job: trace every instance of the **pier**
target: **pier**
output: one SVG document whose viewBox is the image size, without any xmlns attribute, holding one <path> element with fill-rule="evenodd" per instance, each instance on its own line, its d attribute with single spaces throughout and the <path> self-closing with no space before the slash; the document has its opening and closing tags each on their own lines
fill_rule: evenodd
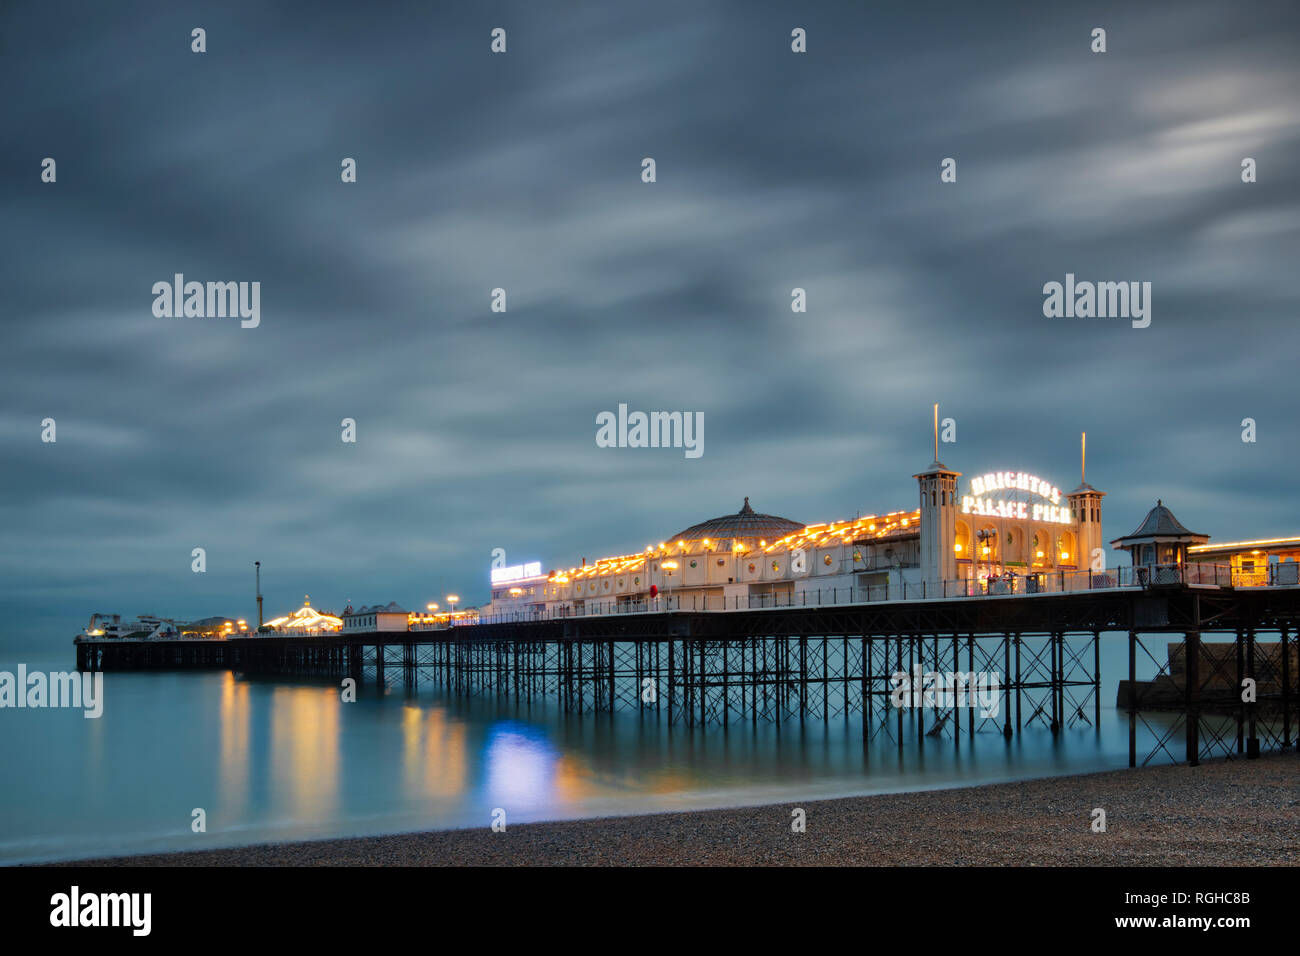
<svg viewBox="0 0 1300 956">
<path fill-rule="evenodd" d="M 205 641 L 82 641 L 77 644 L 77 667 L 84 671 L 226 669 L 246 675 L 356 681 L 356 687 L 432 689 L 449 696 L 493 698 L 523 706 L 548 702 L 570 714 L 652 713 L 669 724 L 687 727 L 859 719 L 864 740 L 951 740 L 989 731 L 1011 738 L 1034 727 L 1053 734 L 1080 726 L 1096 727 L 1101 717 L 1101 642 L 1127 642 L 1128 671 L 1119 706 L 1129 714 L 1129 765 L 1246 755 L 1298 745 L 1300 587 L 1240 587 L 1179 582 L 1171 584 L 1049 593 L 790 606 L 751 610 L 656 610 L 481 623 L 440 629 L 311 636 L 254 636 Z M 1001 696 L 996 716 L 963 706 L 897 706 L 895 674 L 938 673 L 942 690 L 953 674 L 998 674 Z M 1139 724 L 1151 731 L 1157 745 L 1144 755 L 1137 747 Z M 1156 681 L 1138 682 L 1139 660 L 1156 668 Z M 1233 653 L 1202 651 L 1209 641 L 1232 643 Z M 1183 698 L 1171 707 L 1171 683 Z"/>
</svg>

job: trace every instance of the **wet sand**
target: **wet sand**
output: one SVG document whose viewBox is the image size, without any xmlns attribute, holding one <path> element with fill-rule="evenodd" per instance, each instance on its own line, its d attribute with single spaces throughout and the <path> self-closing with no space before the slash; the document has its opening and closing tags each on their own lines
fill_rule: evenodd
<svg viewBox="0 0 1300 956">
<path fill-rule="evenodd" d="M 869 796 L 743 808 L 512 825 L 499 834 L 485 828 L 249 846 L 236 848 L 79 861 L 77 865 L 150 866 L 360 866 L 381 865 L 498 866 L 925 865 L 1294 865 L 1300 863 L 1300 754 L 1292 751 L 1255 760 L 1214 760 L 1197 767 L 1163 766 L 955 789 Z M 1092 832 L 1093 808 L 1106 810 L 1106 833 Z M 793 808 L 806 811 L 806 833 L 792 832 Z"/>
</svg>

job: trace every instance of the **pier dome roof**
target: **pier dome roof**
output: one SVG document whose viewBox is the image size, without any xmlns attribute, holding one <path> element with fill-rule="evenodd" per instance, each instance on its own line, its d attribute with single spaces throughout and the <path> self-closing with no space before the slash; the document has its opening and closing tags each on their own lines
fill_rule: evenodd
<svg viewBox="0 0 1300 956">
<path fill-rule="evenodd" d="M 1174 517 L 1174 512 L 1166 508 L 1164 501 L 1157 501 L 1156 506 L 1148 512 L 1136 531 L 1112 541 L 1112 545 L 1118 545 L 1118 541 L 1129 542 L 1152 540 L 1165 540 L 1165 538 L 1204 538 L 1209 542 L 1209 537 L 1183 527 L 1183 523 Z"/>
<path fill-rule="evenodd" d="M 1121 548 L 1130 548 L 1141 543 L 1172 542 L 1203 544 L 1209 540 L 1209 536 L 1188 530 L 1159 499 L 1156 506 L 1150 510 L 1138 528 L 1128 535 L 1116 539 L 1111 542 L 1112 547 Z"/>
<path fill-rule="evenodd" d="M 690 542 L 708 539 L 721 543 L 737 539 L 744 540 L 752 539 L 773 541 L 803 529 L 804 524 L 782 517 L 754 512 L 746 496 L 741 510 L 735 513 L 716 517 L 694 525 L 674 535 L 668 540 Z"/>
</svg>

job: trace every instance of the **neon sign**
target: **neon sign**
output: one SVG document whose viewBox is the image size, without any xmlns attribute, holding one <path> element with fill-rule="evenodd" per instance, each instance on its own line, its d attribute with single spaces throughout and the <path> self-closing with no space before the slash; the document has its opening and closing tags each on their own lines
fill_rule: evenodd
<svg viewBox="0 0 1300 956">
<path fill-rule="evenodd" d="M 1058 488 L 1032 475 L 1021 472 L 995 472 L 972 478 L 970 483 L 972 496 L 981 497 L 995 490 L 1025 490 L 1047 499 L 1053 504 L 1059 504 L 1061 494 Z"/>
<path fill-rule="evenodd" d="M 1061 494 L 1059 488 L 1030 474 L 1022 472 L 995 472 L 972 478 L 970 484 L 971 495 L 962 496 L 962 513 L 975 515 L 1068 524 L 1074 520 L 1068 507 L 1060 506 Z M 1042 502 L 1032 502 L 994 495 L 998 491 L 1023 491 L 1045 500 Z"/>
<path fill-rule="evenodd" d="M 528 578 L 542 576 L 541 562 L 530 562 L 532 563 L 501 568 L 495 568 L 491 570 L 491 584 L 496 584 L 522 580 Z"/>
</svg>

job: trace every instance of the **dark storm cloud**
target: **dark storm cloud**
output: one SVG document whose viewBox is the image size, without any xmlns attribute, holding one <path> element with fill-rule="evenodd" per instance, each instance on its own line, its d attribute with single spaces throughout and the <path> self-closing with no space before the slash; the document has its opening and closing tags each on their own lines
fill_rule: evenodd
<svg viewBox="0 0 1300 956">
<path fill-rule="evenodd" d="M 453 589 L 479 601 L 491 548 L 557 565 L 640 547 L 752 496 L 759 508 L 810 522 L 910 505 L 913 472 L 929 461 L 929 403 L 957 418 L 959 442 L 942 456 L 962 471 L 1025 467 L 1072 486 L 1079 430 L 1089 430 L 1090 481 L 1106 490 L 1107 531 L 1125 534 L 1159 494 L 1195 529 L 1226 537 L 1300 532 L 1279 482 L 1296 464 L 1296 429 L 1287 398 L 1295 349 L 1297 216 L 1297 17 L 1291 4 L 1150 6 L 926 5 L 884 10 L 754 4 L 412 5 L 8 6 L 0 16 L 8 97 L 3 167 L 5 303 L 0 425 L 6 463 L 4 601 L 7 618 L 61 639 L 92 610 L 250 614 L 250 562 L 263 560 L 271 609 L 283 610 L 307 590 L 319 605 L 395 599 L 413 605 Z M 595 448 L 595 414 L 618 406 L 705 412 L 705 455 Z M 1043 319 L 1041 286 L 1069 272 L 1080 278 L 1153 282 L 1153 323 Z M 235 320 L 154 318 L 150 286 L 179 272 L 189 279 L 261 281 L 262 326 L 243 331 Z M 808 29 L 810 53 L 789 53 L 791 27 Z M 939 184 L 939 160 L 958 158 L 958 184 Z M 1091 27 L 1108 29 L 1109 53 L 1088 52 Z M 1240 183 L 1241 157 L 1259 160 L 1260 183 Z M 508 29 L 509 53 L 489 54 L 488 32 Z M 58 159 L 58 184 L 37 181 L 42 157 Z M 207 28 L 209 53 L 189 53 L 191 27 Z M 339 183 L 342 157 L 358 159 L 359 182 Z M 789 312 L 792 287 L 808 289 L 808 314 Z M 490 289 L 508 290 L 509 312 L 488 312 Z M 39 443 L 39 422 L 58 419 L 58 444 Z M 1245 416 L 1259 420 L 1259 444 L 1238 440 Z M 359 444 L 339 442 L 342 418 L 358 420 Z M 188 570 L 194 546 L 208 548 L 208 574 Z M 641 157 L 657 159 L 659 182 L 640 183 Z"/>
</svg>

